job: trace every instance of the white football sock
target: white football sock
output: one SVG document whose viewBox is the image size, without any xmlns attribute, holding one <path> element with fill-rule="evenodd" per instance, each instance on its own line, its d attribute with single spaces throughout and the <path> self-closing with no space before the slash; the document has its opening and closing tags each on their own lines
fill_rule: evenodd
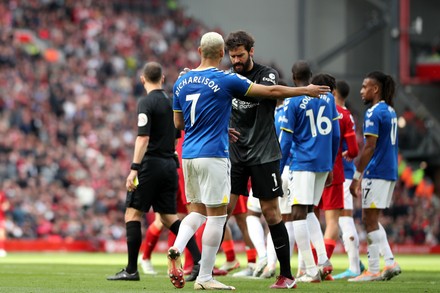
<svg viewBox="0 0 440 293">
<path fill-rule="evenodd" d="M 380 230 L 376 230 L 367 234 L 368 248 L 368 270 L 372 273 L 378 273 L 380 270 L 380 261 L 379 248 L 382 234 Z"/>
<path fill-rule="evenodd" d="M 292 221 L 288 221 L 284 223 L 286 224 L 285 225 L 289 236 L 290 252 L 290 257 L 292 257 L 294 249 L 295 243 L 295 239 L 293 223 Z"/>
<path fill-rule="evenodd" d="M 174 242 L 173 246 L 177 248 L 179 252 L 183 252 L 189 240 L 206 220 L 206 216 L 196 212 L 192 212 L 186 216 L 181 222 L 178 233 Z M 222 230 L 223 232 L 223 227 Z"/>
<path fill-rule="evenodd" d="M 270 266 L 276 264 L 277 260 L 277 257 L 273 242 L 270 231 L 267 235 L 267 258 L 268 266 Z"/>
<path fill-rule="evenodd" d="M 220 244 L 223 234 L 223 228 L 226 222 L 227 215 L 221 216 L 208 216 L 205 228 L 202 237 L 202 255 L 200 263 L 200 271 L 196 281 L 204 282 L 209 281 L 212 277 L 212 273 L 214 266 L 216 257 Z"/>
<path fill-rule="evenodd" d="M 299 220 L 297 221 L 293 221 L 294 231 L 296 242 L 299 250 L 301 254 L 303 260 L 304 260 L 307 273 L 311 276 L 315 276 L 318 272 L 318 270 L 314 260 L 310 244 L 310 237 L 307 220 Z"/>
<path fill-rule="evenodd" d="M 248 215 L 246 218 L 247 227 L 249 232 L 249 236 L 256 250 L 257 250 L 258 258 L 261 258 L 266 257 L 266 245 L 265 240 L 264 231 L 260 218 L 252 215 Z"/>
<path fill-rule="evenodd" d="M 326 249 L 320 223 L 315 214 L 313 212 L 307 214 L 307 223 L 309 228 L 310 234 L 310 238 L 315 249 L 318 257 L 318 264 L 322 264 L 328 260 Z M 296 239 L 298 240 L 297 236 Z"/>
<path fill-rule="evenodd" d="M 339 222 L 340 230 L 342 233 L 342 238 L 345 250 L 348 256 L 349 262 L 349 269 L 356 274 L 360 274 L 360 268 L 359 245 L 359 240 L 353 217 L 343 216 L 339 218 Z"/>
<path fill-rule="evenodd" d="M 394 264 L 394 256 L 391 250 L 387 237 L 386 232 L 382 225 L 379 222 L 379 229 L 382 235 L 381 234 L 380 250 L 379 250 L 381 255 L 383 255 L 385 263 L 385 266 L 390 266 Z"/>
</svg>

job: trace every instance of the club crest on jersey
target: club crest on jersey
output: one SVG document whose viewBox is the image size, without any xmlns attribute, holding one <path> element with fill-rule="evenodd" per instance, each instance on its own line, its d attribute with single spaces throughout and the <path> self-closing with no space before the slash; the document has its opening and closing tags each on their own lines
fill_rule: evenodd
<svg viewBox="0 0 440 293">
<path fill-rule="evenodd" d="M 138 116 L 138 127 L 142 127 L 146 125 L 147 125 L 148 121 L 148 118 L 146 114 L 144 113 L 139 113 Z"/>
</svg>

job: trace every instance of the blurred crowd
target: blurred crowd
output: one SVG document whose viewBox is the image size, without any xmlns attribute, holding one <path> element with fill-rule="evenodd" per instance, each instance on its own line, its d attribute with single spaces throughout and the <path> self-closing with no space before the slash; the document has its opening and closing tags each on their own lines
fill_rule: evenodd
<svg viewBox="0 0 440 293">
<path fill-rule="evenodd" d="M 37 238 L 86 240 L 125 239 L 124 219 L 125 181 L 131 161 L 136 131 L 136 101 L 145 92 L 139 81 L 139 70 L 146 61 L 158 61 L 163 65 L 166 76 L 165 89 L 171 93 L 172 86 L 182 68 L 194 68 L 198 63 L 197 45 L 201 35 L 208 30 L 205 25 L 194 19 L 186 16 L 176 0 L 163 1 L 159 0 L 98 1 L 84 0 L 14 0 L 0 2 L 0 137 L 0 192 L 5 193 L 12 207 L 6 212 L 8 238 L 33 239 Z M 437 197 L 418 197 L 402 184 L 397 184 L 395 205 L 384 217 L 384 223 L 394 242 L 436 244 L 440 240 L 439 221 L 440 208 Z M 359 211 L 356 218 L 360 224 Z"/>
</svg>

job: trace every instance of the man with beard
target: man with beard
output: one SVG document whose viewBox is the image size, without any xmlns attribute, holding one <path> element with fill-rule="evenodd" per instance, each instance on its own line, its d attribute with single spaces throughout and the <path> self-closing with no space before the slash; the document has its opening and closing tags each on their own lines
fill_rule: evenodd
<svg viewBox="0 0 440 293">
<path fill-rule="evenodd" d="M 230 215 L 240 195 L 248 195 L 248 182 L 250 177 L 254 197 L 259 199 L 262 211 L 269 228 L 280 265 L 280 276 L 291 279 L 290 254 L 289 237 L 281 216 L 278 199 L 283 193 L 281 185 L 280 166 L 281 153 L 274 125 L 274 112 L 276 105 L 276 100 L 238 96 L 234 96 L 232 103 L 232 110 L 230 122 L 230 127 L 236 130 L 240 133 L 238 141 L 230 145 L 231 175 L 231 195 L 228 207 L 228 215 Z M 253 61 L 254 49 L 254 38 L 245 31 L 237 31 L 229 34 L 224 42 L 232 64 L 232 71 L 244 76 L 255 83 L 265 85 L 274 85 L 278 84 L 279 74 L 275 69 L 257 63 Z M 277 286 L 284 287 L 284 278 L 279 278 Z M 256 221 L 256 225 L 261 224 Z"/>
<path fill-rule="evenodd" d="M 393 104 L 393 100 L 396 88 L 395 82 L 392 77 L 379 71 L 372 71 L 364 78 L 360 92 L 363 102 L 372 106 L 365 112 L 364 123 L 364 145 L 360 153 L 358 163 L 350 187 L 350 191 L 354 197 L 362 197 L 362 219 L 367 233 L 368 249 L 368 269 L 355 278 L 347 279 L 351 282 L 360 282 L 382 280 L 389 280 L 401 273 L 401 268 L 395 260 L 387 239 L 386 232 L 379 221 L 382 210 L 390 207 L 394 189 L 398 175 L 398 152 L 397 119 Z M 383 255 L 385 267 L 380 271 L 380 254 Z"/>
</svg>

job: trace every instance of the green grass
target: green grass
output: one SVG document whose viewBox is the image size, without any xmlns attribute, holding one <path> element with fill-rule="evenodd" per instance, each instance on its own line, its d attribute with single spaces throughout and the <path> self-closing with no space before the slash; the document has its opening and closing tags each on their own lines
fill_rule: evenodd
<svg viewBox="0 0 440 293">
<path fill-rule="evenodd" d="M 0 292 L 26 293 L 41 292 L 157 292 L 187 292 L 194 291 L 192 283 L 188 283 L 182 290 L 175 289 L 171 284 L 166 274 L 166 254 L 153 254 L 153 261 L 155 269 L 160 273 L 156 276 L 149 276 L 141 275 L 141 282 L 112 282 L 105 280 L 106 276 L 113 274 L 126 265 L 126 254 L 76 253 L 9 253 L 6 258 L 0 258 Z M 303 292 L 400 292 L 440 292 L 440 255 L 397 255 L 396 258 L 402 269 L 403 273 L 390 281 L 385 282 L 351 283 L 344 281 L 325 282 L 320 284 L 299 284 L 297 290 Z M 235 286 L 238 292 L 265 292 L 275 279 L 263 280 L 235 278 L 226 276 L 217 278 L 226 284 Z M 347 260 L 345 255 L 335 255 L 332 259 L 335 269 L 335 273 L 339 273 L 346 268 Z M 217 265 L 221 265 L 225 260 L 223 254 L 218 254 Z M 292 260 L 292 271 L 296 272 L 296 259 L 295 256 Z M 246 263 L 245 256 L 240 254 L 239 259 L 242 264 Z M 366 257 L 362 256 L 363 263 L 367 263 Z"/>
</svg>

